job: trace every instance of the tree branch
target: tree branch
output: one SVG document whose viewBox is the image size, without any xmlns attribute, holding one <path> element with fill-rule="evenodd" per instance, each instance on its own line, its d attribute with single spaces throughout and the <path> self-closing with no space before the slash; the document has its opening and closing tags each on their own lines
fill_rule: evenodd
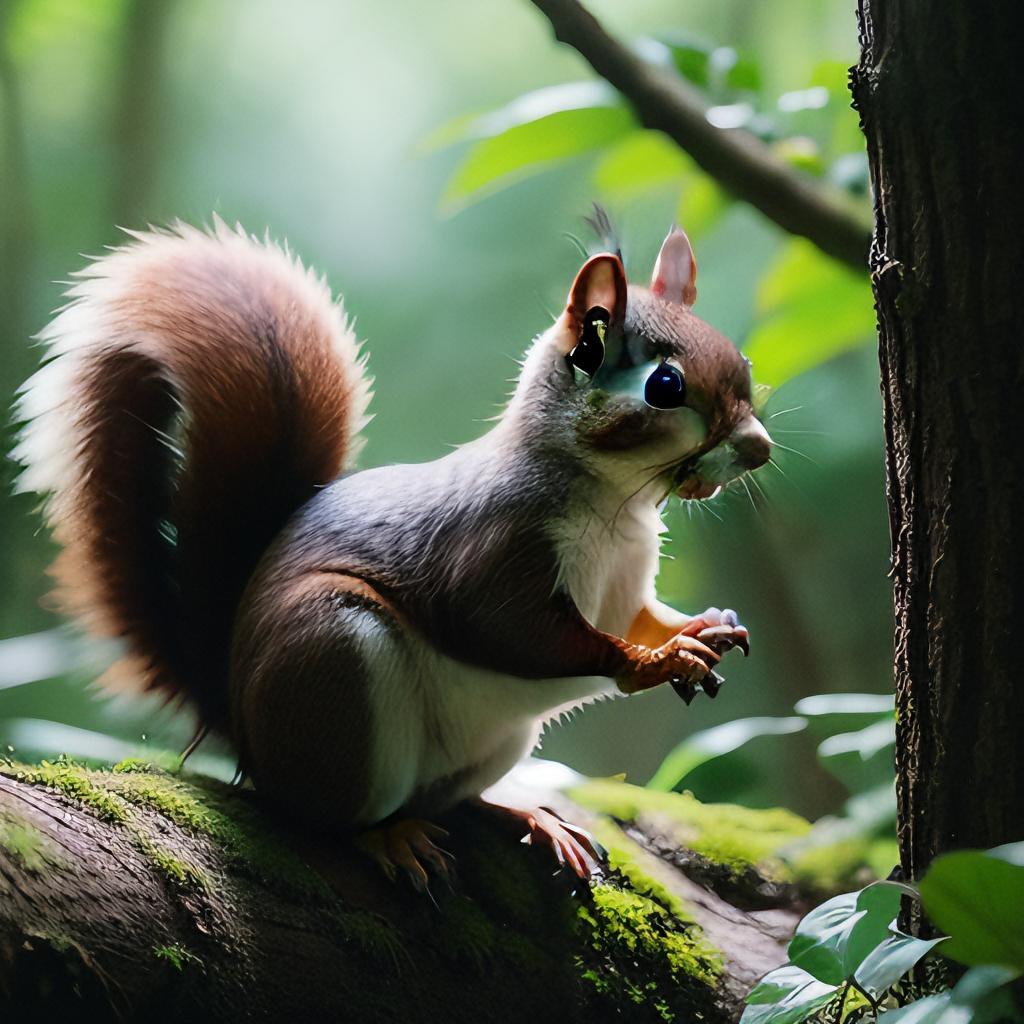
<svg viewBox="0 0 1024 1024">
<path fill-rule="evenodd" d="M 522 846 L 520 825 L 479 808 L 466 806 L 445 817 L 457 870 L 451 889 L 435 881 L 431 897 L 389 880 L 342 836 L 288 823 L 262 806 L 256 794 L 192 776 L 173 776 L 127 762 L 116 771 L 94 771 L 62 760 L 31 767 L 0 760 L 0 1004 L 12 1018 L 66 1017 L 176 1023 L 185 1020 L 400 1020 L 418 1024 L 518 1023 L 524 1016 L 567 1023 L 595 1020 L 650 1021 L 657 1005 L 678 1019 L 730 1024 L 756 978 L 781 963 L 796 919 L 794 886 L 758 871 L 719 867 L 664 837 L 666 806 L 690 807 L 690 798 L 656 795 L 661 819 L 650 826 L 622 806 L 646 791 L 602 782 L 595 800 L 611 785 L 617 812 L 635 818 L 628 832 L 545 789 L 528 791 L 615 840 L 617 859 L 630 868 L 589 889 L 564 870 L 553 876 L 551 852 Z M 686 906 L 686 921 L 672 916 L 678 906 Z M 761 828 L 759 812 L 751 811 L 751 827 Z"/>
<path fill-rule="evenodd" d="M 735 197 L 749 203 L 788 232 L 808 238 L 825 253 L 858 270 L 866 271 L 870 236 L 869 223 L 844 207 L 838 198 L 774 156 L 768 146 L 749 133 L 736 129 L 724 130 L 713 127 L 706 119 L 707 105 L 698 92 L 667 70 L 640 58 L 607 33 L 594 16 L 576 0 L 533 0 L 534 5 L 550 20 L 557 39 L 575 48 L 593 68 L 625 97 L 644 126 L 667 133 L 706 172 Z"/>
</svg>

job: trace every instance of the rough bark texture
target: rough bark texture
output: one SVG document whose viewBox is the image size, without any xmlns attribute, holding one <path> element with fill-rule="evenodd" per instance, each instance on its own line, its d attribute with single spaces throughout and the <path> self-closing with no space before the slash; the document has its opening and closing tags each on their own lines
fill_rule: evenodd
<svg viewBox="0 0 1024 1024">
<path fill-rule="evenodd" d="M 459 811 L 448 823 L 459 873 L 453 889 L 436 886 L 432 899 L 387 881 L 342 839 L 290 829 L 260 809 L 254 794 L 200 779 L 171 776 L 133 763 L 100 773 L 64 761 L 32 767 L 0 763 L 0 1005 L 16 1019 L 42 1019 L 60 1011 L 87 1011 L 88 1019 L 223 1020 L 523 1021 L 727 1021 L 735 1018 L 740 1000 L 758 976 L 784 960 L 784 945 L 801 907 L 799 875 L 775 854 L 807 831 L 807 823 L 787 812 L 704 806 L 687 795 L 655 794 L 619 783 L 592 783 L 576 791 L 581 803 L 612 808 L 599 816 L 576 805 L 574 815 L 590 822 L 611 851 L 612 874 L 591 888 L 553 870 L 549 853 L 517 844 L 521 828 L 480 809 Z"/>
<path fill-rule="evenodd" d="M 877 215 L 871 261 L 879 320 L 896 617 L 897 760 L 901 851 L 905 872 L 917 878 L 936 854 L 955 847 L 989 847 L 1024 837 L 1024 711 L 1016 630 L 1024 618 L 1024 447 L 1016 440 L 1023 380 L 1024 289 L 1020 283 L 1024 203 L 1020 170 L 1024 147 L 1019 75 L 1022 18 L 1019 5 L 995 0 L 937 6 L 924 0 L 859 0 L 862 60 L 853 71 L 853 91 L 867 137 Z"/>
</svg>

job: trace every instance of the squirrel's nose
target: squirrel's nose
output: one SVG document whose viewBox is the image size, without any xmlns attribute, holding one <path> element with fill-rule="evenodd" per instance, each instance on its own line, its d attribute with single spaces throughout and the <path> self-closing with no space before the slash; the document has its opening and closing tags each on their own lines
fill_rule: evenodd
<svg viewBox="0 0 1024 1024">
<path fill-rule="evenodd" d="M 772 441 L 763 424 L 754 416 L 750 415 L 735 428 L 729 440 L 735 452 L 737 464 L 746 470 L 753 470 L 766 463 L 770 457 Z"/>
</svg>

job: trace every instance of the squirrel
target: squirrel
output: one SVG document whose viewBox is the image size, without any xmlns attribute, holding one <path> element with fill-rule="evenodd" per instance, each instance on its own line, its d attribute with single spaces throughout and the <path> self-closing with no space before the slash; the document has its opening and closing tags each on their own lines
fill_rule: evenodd
<svg viewBox="0 0 1024 1024">
<path fill-rule="evenodd" d="M 661 247 L 648 288 L 627 282 L 620 251 L 603 251 L 585 260 L 554 323 L 532 342 L 508 405 L 487 434 L 432 462 L 352 470 L 371 393 L 365 360 L 341 301 L 286 248 L 216 220 L 208 230 L 182 224 L 141 232 L 81 270 L 64 307 L 40 334 L 49 357 L 18 395 L 20 488 L 43 494 L 43 513 L 62 550 L 53 568 L 58 606 L 95 634 L 119 638 L 124 654 L 101 682 L 163 693 L 193 705 L 203 726 L 229 737 L 256 792 L 308 820 L 364 835 L 364 846 L 392 876 L 399 867 L 421 888 L 446 865 L 438 828 L 424 820 L 483 793 L 534 746 L 544 722 L 567 708 L 607 695 L 630 694 L 669 682 L 688 700 L 701 685 L 713 696 L 719 681 L 712 668 L 731 646 L 748 651 L 748 632 L 728 609 L 685 616 L 657 600 L 654 586 L 663 527 L 658 508 L 670 493 L 697 501 L 770 459 L 771 439 L 753 410 L 750 364 L 730 341 L 694 314 L 696 261 L 686 233 L 673 227 Z M 544 808 L 510 808 L 529 828 L 523 841 L 545 844 L 582 879 L 598 872 L 602 851 L 587 833 Z"/>
</svg>

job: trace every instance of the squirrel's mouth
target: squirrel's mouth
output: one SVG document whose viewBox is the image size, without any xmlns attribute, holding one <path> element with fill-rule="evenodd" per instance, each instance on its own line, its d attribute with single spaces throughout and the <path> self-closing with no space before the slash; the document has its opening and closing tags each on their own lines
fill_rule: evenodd
<svg viewBox="0 0 1024 1024">
<path fill-rule="evenodd" d="M 721 485 L 714 482 L 706 480 L 695 474 L 689 474 L 676 488 L 677 495 L 684 500 L 703 500 L 715 497 L 721 491 Z"/>
<path fill-rule="evenodd" d="M 698 470 L 698 459 L 691 457 L 679 464 L 673 473 L 672 489 L 682 500 L 703 500 L 713 498 L 721 489 L 721 485 L 702 476 Z"/>
</svg>

